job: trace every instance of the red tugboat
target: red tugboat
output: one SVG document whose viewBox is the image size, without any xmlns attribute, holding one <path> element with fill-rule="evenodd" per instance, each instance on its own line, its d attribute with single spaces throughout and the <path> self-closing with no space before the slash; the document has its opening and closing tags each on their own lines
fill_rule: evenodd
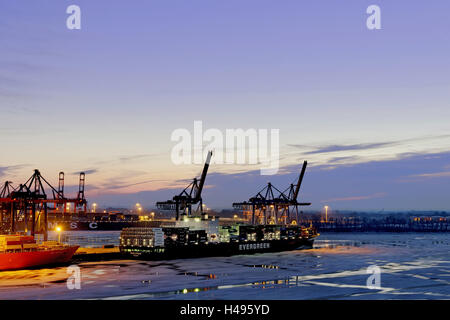
<svg viewBox="0 0 450 320">
<path fill-rule="evenodd" d="M 23 269 L 32 267 L 59 264 L 69 262 L 79 246 L 70 246 L 59 243 L 55 241 L 45 241 L 41 244 L 37 244 L 33 236 L 11 235 L 0 235 L 0 271 L 8 270 Z"/>
</svg>

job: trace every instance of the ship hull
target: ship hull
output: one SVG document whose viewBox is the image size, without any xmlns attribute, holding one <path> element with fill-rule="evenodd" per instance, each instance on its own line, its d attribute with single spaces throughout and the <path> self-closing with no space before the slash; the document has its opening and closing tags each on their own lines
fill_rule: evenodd
<svg viewBox="0 0 450 320">
<path fill-rule="evenodd" d="M 66 248 L 60 249 L 43 250 L 31 252 L 9 253 L 0 253 L 0 271 L 8 270 L 12 270 L 23 269 L 40 266 L 45 266 L 50 265 L 61 264 L 69 262 L 74 254 L 78 248 L 78 246 L 71 246 Z"/>
<path fill-rule="evenodd" d="M 67 231 L 120 231 L 125 228 L 134 227 L 160 227 L 161 223 L 152 221 L 113 221 L 109 222 L 105 221 L 94 222 L 90 221 L 74 221 L 72 222 L 61 222 L 49 223 L 49 230 L 54 230 L 56 226 L 58 226 Z"/>
<path fill-rule="evenodd" d="M 301 239 L 278 240 L 251 242 L 214 243 L 194 245 L 177 246 L 160 248 L 156 247 L 143 247 L 121 246 L 120 250 L 123 255 L 131 258 L 135 258 L 145 260 L 159 260 L 174 259 L 195 258 L 221 256 L 229 256 L 243 254 L 249 254 L 288 251 L 302 249 L 309 249 L 313 247 L 314 238 L 303 238 Z"/>
</svg>

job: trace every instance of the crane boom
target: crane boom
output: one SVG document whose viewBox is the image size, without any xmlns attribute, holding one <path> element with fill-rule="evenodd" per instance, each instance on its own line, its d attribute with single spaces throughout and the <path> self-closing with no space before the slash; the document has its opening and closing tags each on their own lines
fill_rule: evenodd
<svg viewBox="0 0 450 320">
<path fill-rule="evenodd" d="M 299 176 L 298 183 L 297 183 L 295 191 L 293 195 L 293 199 L 291 200 L 296 203 L 302 181 L 306 170 L 307 165 L 307 161 L 304 161 L 301 172 Z"/>
<path fill-rule="evenodd" d="M 203 170 L 198 187 L 195 197 L 194 201 L 199 201 L 201 197 L 201 194 L 204 184 L 208 170 L 210 162 L 212 155 L 212 151 L 209 151 L 207 157 Z"/>
</svg>

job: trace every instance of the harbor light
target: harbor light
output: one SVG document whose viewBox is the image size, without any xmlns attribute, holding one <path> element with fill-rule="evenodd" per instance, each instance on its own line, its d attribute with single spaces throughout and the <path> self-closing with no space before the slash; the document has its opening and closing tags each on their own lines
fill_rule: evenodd
<svg viewBox="0 0 450 320">
<path fill-rule="evenodd" d="M 60 244 L 61 240 L 61 236 L 62 228 L 59 226 L 58 225 L 55 229 L 55 230 L 58 234 L 58 241 Z"/>
<path fill-rule="evenodd" d="M 325 205 L 324 209 L 325 207 L 325 216 L 326 214 L 325 221 L 327 224 L 328 220 L 328 207 L 329 209 L 328 205 Z"/>
</svg>

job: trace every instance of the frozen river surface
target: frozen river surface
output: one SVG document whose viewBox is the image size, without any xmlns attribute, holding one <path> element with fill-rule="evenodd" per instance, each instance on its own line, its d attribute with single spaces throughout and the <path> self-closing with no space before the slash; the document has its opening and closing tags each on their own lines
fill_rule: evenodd
<svg viewBox="0 0 450 320">
<path fill-rule="evenodd" d="M 450 299 L 450 234 L 412 233 L 405 234 L 383 233 L 340 233 L 336 234 L 322 234 L 316 241 L 313 249 L 286 252 L 226 257 L 149 262 L 124 260 L 96 263 L 79 263 L 81 275 L 80 289 L 67 289 L 67 267 L 44 269 L 0 272 L 0 299 L 207 299 L 396 299 Z M 373 265 L 380 267 L 380 289 L 369 289 L 366 284 L 368 277 L 367 268 Z"/>
</svg>

